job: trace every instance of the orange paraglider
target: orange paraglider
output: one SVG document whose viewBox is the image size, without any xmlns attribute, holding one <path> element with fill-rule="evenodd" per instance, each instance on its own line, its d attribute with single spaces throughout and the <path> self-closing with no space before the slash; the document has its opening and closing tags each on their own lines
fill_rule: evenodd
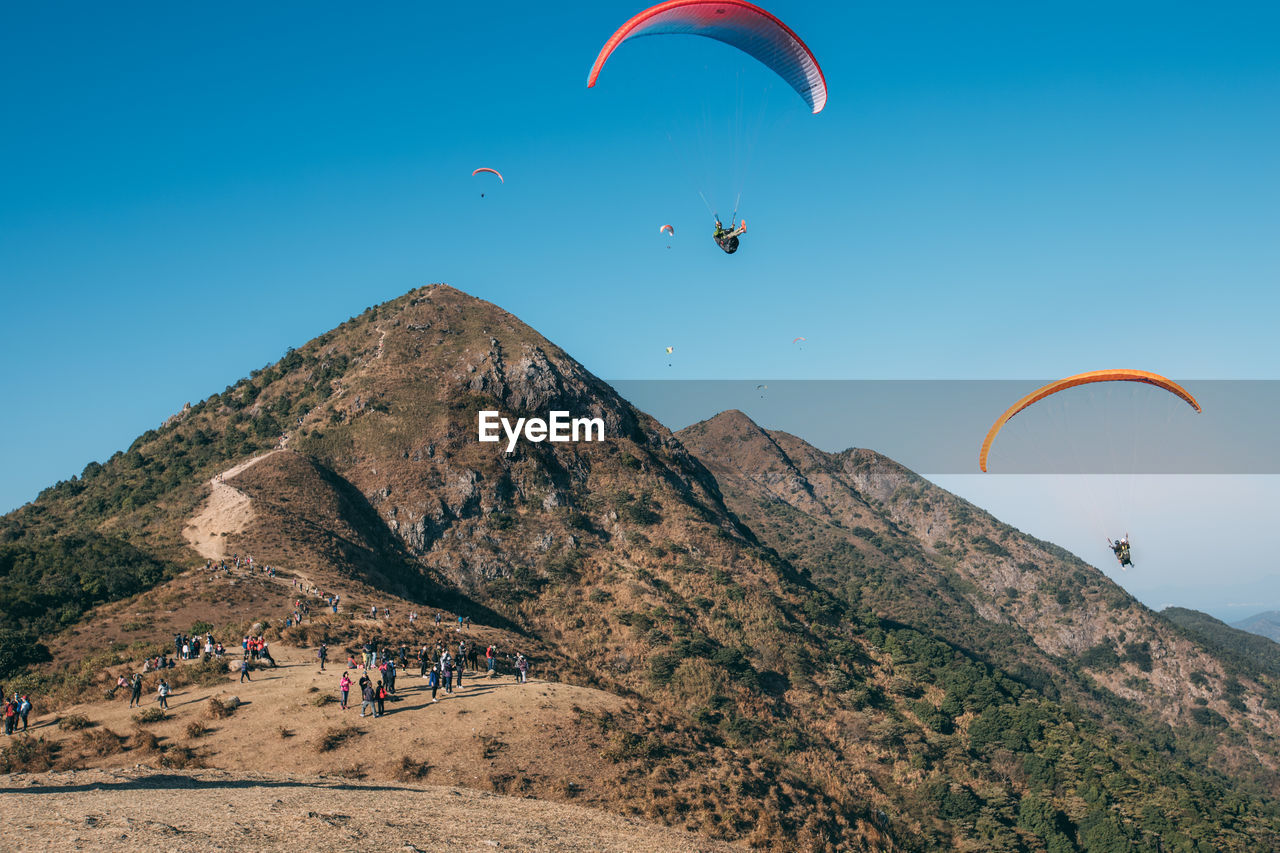
<svg viewBox="0 0 1280 853">
<path fill-rule="evenodd" d="M 988 432 L 981 447 L 979 462 L 981 471 L 986 472 L 988 455 L 994 440 L 1005 424 L 1020 412 L 1045 398 L 1064 390 L 1078 386 L 1092 383 L 1121 381 L 1138 382 L 1153 385 L 1178 396 L 1200 413 L 1201 407 L 1194 397 L 1180 385 L 1160 375 L 1141 370 L 1100 370 L 1078 374 L 1048 384 L 1025 396 L 1016 402 L 999 417 Z"/>
</svg>

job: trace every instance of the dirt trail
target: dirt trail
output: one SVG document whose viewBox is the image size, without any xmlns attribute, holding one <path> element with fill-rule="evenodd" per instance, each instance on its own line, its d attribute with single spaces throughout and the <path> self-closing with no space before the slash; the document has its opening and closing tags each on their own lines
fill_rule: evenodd
<svg viewBox="0 0 1280 853">
<path fill-rule="evenodd" d="M 515 798 L 448 787 L 368 783 L 289 775 L 233 774 L 216 771 L 170 771 L 140 767 L 128 770 L 53 773 L 0 777 L 0 792 L 6 805 L 6 847 L 18 851 L 78 850 L 183 851 L 333 851 L 370 850 L 418 853 L 431 850 L 490 851 L 498 850 L 541 851 L 729 851 L 741 849 L 702 839 L 681 831 L 570 804 Z"/>
<path fill-rule="evenodd" d="M 227 535 L 243 532 L 254 519 L 251 498 L 225 481 L 233 478 L 246 469 L 280 451 L 279 448 L 233 466 L 210 480 L 210 495 L 183 529 L 183 535 L 195 551 L 207 559 L 220 560 L 228 556 L 225 543 Z"/>
</svg>

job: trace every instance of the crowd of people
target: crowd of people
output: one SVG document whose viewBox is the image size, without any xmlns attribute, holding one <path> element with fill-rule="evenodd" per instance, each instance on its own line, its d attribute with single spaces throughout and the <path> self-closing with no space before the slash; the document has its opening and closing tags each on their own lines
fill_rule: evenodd
<svg viewBox="0 0 1280 853">
<path fill-rule="evenodd" d="M 28 719 L 33 706 L 27 695 L 16 692 L 4 699 L 3 716 L 4 733 L 6 736 L 16 734 L 19 730 L 17 724 L 21 723 L 21 731 L 26 731 L 28 724 Z"/>
<path fill-rule="evenodd" d="M 351 670 L 363 671 L 357 684 L 361 700 L 361 716 L 381 717 L 385 712 L 385 700 L 396 696 L 396 685 L 399 672 L 409 665 L 409 649 L 405 643 L 393 648 L 373 639 L 361 645 L 359 662 L 354 654 L 348 655 L 346 667 L 339 679 L 340 706 L 344 710 L 348 709 L 351 686 Z M 477 675 L 480 671 L 480 655 L 479 644 L 464 638 L 458 641 L 455 652 L 441 640 L 423 645 L 414 655 L 419 667 L 419 677 L 427 680 L 433 702 L 438 702 L 441 689 L 447 696 L 462 688 L 464 675 L 468 669 Z M 521 653 L 502 655 L 495 644 L 489 644 L 484 652 L 486 678 L 496 677 L 500 660 L 509 664 L 519 683 L 526 683 L 530 661 Z M 328 656 L 328 645 L 322 643 L 316 651 L 323 672 Z"/>
<path fill-rule="evenodd" d="M 510 669 L 520 683 L 526 682 L 530 661 L 521 653 L 501 655 L 495 643 L 486 647 L 464 635 L 455 644 L 441 639 L 425 642 L 413 653 L 405 642 L 394 646 L 375 637 L 361 644 L 357 655 L 348 652 L 339 685 L 341 709 L 348 709 L 354 671 L 362 671 L 354 684 L 361 704 L 361 716 L 384 716 L 388 699 L 396 699 L 398 674 L 409 669 L 411 656 L 431 692 L 432 702 L 438 702 L 441 691 L 447 696 L 463 686 L 464 673 L 478 678 L 483 669 L 486 678 L 497 677 L 499 666 Z M 192 632 L 173 635 L 173 656 L 161 652 L 142 661 L 141 670 L 119 675 L 109 695 L 127 693 L 129 708 L 142 707 L 146 673 L 161 673 L 153 695 L 160 708 L 167 709 L 172 689 L 169 679 L 162 674 L 184 662 L 228 658 L 228 650 L 202 625 Z M 264 632 L 242 635 L 240 660 L 231 667 L 241 682 L 252 681 L 250 673 L 261 664 L 277 667 Z M 4 731 L 7 736 L 27 729 L 33 705 L 27 696 L 14 693 L 3 701 Z M 208 561 L 204 568 L 210 572 L 256 571 L 274 579 L 276 568 L 255 563 L 252 557 L 233 556 L 230 560 Z M 322 600 L 326 608 L 337 614 L 340 595 L 323 591 L 296 575 L 291 586 L 316 600 Z M 307 598 L 299 597 L 281 623 L 286 628 L 312 620 L 312 609 Z M 367 616 L 374 621 L 392 622 L 391 608 L 371 605 Z M 329 658 L 328 645 L 321 642 L 316 652 L 322 672 Z M 434 613 L 434 627 L 439 631 L 452 624 L 441 610 Z M 458 616 L 453 633 L 464 634 L 471 625 L 469 617 Z M 408 624 L 416 630 L 421 623 L 418 611 L 407 613 Z"/>
</svg>

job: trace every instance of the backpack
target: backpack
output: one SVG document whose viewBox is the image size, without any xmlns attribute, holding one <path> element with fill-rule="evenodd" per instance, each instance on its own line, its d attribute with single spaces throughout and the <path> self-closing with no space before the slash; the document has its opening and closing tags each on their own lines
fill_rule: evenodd
<svg viewBox="0 0 1280 853">
<path fill-rule="evenodd" d="M 387 690 L 385 686 L 378 688 L 378 699 L 386 699 L 388 695 Z"/>
</svg>

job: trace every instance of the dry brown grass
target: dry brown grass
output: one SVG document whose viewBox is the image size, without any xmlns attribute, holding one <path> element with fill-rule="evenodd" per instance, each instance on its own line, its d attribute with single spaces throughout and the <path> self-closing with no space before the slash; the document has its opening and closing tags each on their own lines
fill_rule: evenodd
<svg viewBox="0 0 1280 853">
<path fill-rule="evenodd" d="M 188 738 L 193 739 L 199 738 L 205 735 L 209 730 L 202 721 L 192 721 L 187 726 L 185 730 Z"/>
<path fill-rule="evenodd" d="M 225 703 L 217 697 L 211 697 L 208 701 L 206 707 L 206 715 L 211 719 L 224 719 L 231 716 L 235 710 L 235 706 Z"/>
</svg>

